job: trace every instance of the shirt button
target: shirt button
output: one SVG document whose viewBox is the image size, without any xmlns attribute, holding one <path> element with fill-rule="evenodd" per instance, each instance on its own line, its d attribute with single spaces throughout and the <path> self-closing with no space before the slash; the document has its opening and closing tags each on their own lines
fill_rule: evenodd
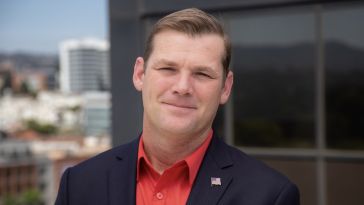
<svg viewBox="0 0 364 205">
<path fill-rule="evenodd" d="M 160 200 L 162 200 L 164 196 L 161 192 L 158 192 L 156 195 L 156 197 Z"/>
</svg>

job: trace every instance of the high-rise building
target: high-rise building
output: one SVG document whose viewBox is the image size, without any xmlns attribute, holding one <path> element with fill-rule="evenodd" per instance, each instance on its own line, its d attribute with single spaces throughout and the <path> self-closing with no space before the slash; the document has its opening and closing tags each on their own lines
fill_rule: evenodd
<svg viewBox="0 0 364 205">
<path fill-rule="evenodd" d="M 109 62 L 108 58 L 109 54 L 109 45 L 107 41 L 89 38 L 78 40 L 72 39 L 61 42 L 60 47 L 60 87 L 61 91 L 69 93 L 70 92 L 76 92 L 78 93 L 86 91 L 108 90 L 110 86 L 109 71 Z"/>
</svg>

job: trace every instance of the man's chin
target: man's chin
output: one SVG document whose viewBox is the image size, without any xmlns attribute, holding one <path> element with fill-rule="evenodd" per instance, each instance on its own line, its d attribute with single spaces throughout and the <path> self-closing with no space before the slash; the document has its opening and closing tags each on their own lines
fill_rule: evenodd
<svg viewBox="0 0 364 205">
<path fill-rule="evenodd" d="M 174 135 L 187 135 L 194 132 L 195 126 L 194 128 L 193 124 L 188 123 L 190 124 L 171 124 L 166 126 L 165 125 L 163 129 L 164 131 Z"/>
</svg>

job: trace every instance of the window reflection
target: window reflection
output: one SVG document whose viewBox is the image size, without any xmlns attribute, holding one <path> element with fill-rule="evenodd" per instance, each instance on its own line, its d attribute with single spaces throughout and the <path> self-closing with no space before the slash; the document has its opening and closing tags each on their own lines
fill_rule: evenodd
<svg viewBox="0 0 364 205">
<path fill-rule="evenodd" d="M 232 66 L 235 74 L 233 103 L 234 111 L 234 139 L 236 145 L 267 147 L 312 147 L 314 143 L 314 42 L 314 16 L 310 13 L 280 14 L 280 11 L 275 14 L 261 15 L 256 17 L 246 16 L 234 16 L 228 20 L 233 46 L 233 59 Z"/>
<path fill-rule="evenodd" d="M 326 80 L 326 116 L 327 142 L 329 148 L 360 149 L 364 149 L 364 90 L 364 29 L 363 25 L 364 19 L 364 6 L 356 8 L 344 9 L 337 10 L 329 9 L 323 14 L 324 23 Z"/>
</svg>

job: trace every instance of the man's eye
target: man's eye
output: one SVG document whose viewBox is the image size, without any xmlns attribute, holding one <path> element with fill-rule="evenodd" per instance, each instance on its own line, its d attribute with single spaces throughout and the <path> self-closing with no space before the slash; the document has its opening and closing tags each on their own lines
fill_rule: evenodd
<svg viewBox="0 0 364 205">
<path fill-rule="evenodd" d="M 161 67 L 163 68 L 159 68 L 158 70 L 163 71 L 167 71 L 171 72 L 175 70 L 174 68 L 168 67 Z"/>
<path fill-rule="evenodd" d="M 196 75 L 200 77 L 208 78 L 212 78 L 210 75 L 202 72 L 197 72 Z"/>
</svg>

